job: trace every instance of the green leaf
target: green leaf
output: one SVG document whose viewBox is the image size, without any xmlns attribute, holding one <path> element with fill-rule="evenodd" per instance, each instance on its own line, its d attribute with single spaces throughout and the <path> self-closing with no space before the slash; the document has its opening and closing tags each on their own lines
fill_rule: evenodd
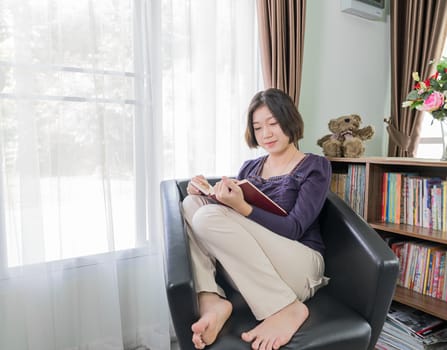
<svg viewBox="0 0 447 350">
<path fill-rule="evenodd" d="M 434 90 L 439 91 L 441 89 L 441 85 L 440 85 L 438 80 L 432 79 L 430 79 L 430 85 Z"/>
<path fill-rule="evenodd" d="M 443 61 L 445 60 L 441 61 L 440 61 L 437 66 L 436 69 L 439 73 L 443 73 L 447 67 L 447 61 Z"/>
<path fill-rule="evenodd" d="M 438 120 L 441 119 L 445 118 L 447 115 L 447 110 L 436 110 L 438 111 L 433 111 L 432 114 L 433 118 L 438 119 Z"/>
<path fill-rule="evenodd" d="M 421 97 L 418 93 L 417 91 L 413 90 L 407 95 L 406 100 L 417 100 L 421 98 Z"/>
<path fill-rule="evenodd" d="M 423 100 L 418 100 L 414 101 L 414 102 L 410 108 L 413 109 L 414 109 L 419 106 L 423 104 Z"/>
</svg>

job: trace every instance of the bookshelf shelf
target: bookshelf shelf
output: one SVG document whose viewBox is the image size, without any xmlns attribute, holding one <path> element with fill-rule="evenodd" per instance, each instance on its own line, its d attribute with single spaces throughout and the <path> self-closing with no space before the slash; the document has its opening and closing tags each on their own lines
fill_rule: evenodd
<svg viewBox="0 0 447 350">
<path fill-rule="evenodd" d="M 369 223 L 374 229 L 382 231 L 395 233 L 401 235 L 407 236 L 424 240 L 429 241 L 435 242 L 447 245 L 447 232 L 429 229 L 421 227 L 408 225 L 404 224 L 398 224 L 379 222 L 371 222 Z"/>
<path fill-rule="evenodd" d="M 394 300 L 433 315 L 443 319 L 447 319 L 447 303 L 444 301 L 421 294 L 413 291 L 407 288 L 397 286 L 394 297 Z"/>
<path fill-rule="evenodd" d="M 382 208 L 383 198 L 383 183 L 384 173 L 399 173 L 404 175 L 415 174 L 422 177 L 447 179 L 447 162 L 425 159 L 382 157 L 365 157 L 363 158 L 330 158 L 333 173 L 343 176 L 353 176 L 352 168 L 359 166 L 364 166 L 364 180 L 362 184 L 364 186 L 363 207 L 359 214 L 379 233 L 383 235 L 412 240 L 432 242 L 447 250 L 447 230 L 437 230 L 420 226 L 399 223 L 384 222 Z M 401 286 L 397 286 L 394 299 L 399 302 L 446 320 L 447 320 L 447 301 L 431 297 Z M 347 182 L 348 186 L 352 186 L 352 180 L 342 180 Z M 341 179 L 337 181 L 339 188 Z M 401 220 L 401 222 L 408 222 L 408 220 Z M 338 187 L 336 192 L 340 195 Z M 353 186 L 357 186 L 355 180 Z M 351 194 L 354 189 L 350 188 Z M 348 198 L 343 198 L 349 202 Z"/>
</svg>

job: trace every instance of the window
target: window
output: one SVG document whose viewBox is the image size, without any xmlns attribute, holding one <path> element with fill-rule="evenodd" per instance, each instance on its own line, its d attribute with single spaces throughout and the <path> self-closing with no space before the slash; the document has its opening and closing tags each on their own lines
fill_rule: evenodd
<svg viewBox="0 0 447 350">
<path fill-rule="evenodd" d="M 1 30 L 0 37 L 0 139 L 1 179 L 4 226 L 1 232 L 6 233 L 7 265 L 11 266 L 73 257 L 135 247 L 136 243 L 135 228 L 135 177 L 134 166 L 135 84 L 133 2 L 126 0 L 37 1 L 29 0 L 24 1 L 4 0 L 0 12 Z"/>
<path fill-rule="evenodd" d="M 421 136 L 419 144 L 416 155 L 416 157 L 421 158 L 427 158 L 440 159 L 442 155 L 442 147 L 441 130 L 438 121 L 433 119 L 429 113 L 423 112 L 423 122 L 421 132 Z M 447 57 L 447 38 L 446 40 L 443 52 L 443 56 Z"/>
</svg>

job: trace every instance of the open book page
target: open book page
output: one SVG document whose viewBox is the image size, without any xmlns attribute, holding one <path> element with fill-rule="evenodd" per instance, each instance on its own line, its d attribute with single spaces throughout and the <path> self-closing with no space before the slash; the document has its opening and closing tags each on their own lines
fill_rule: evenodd
<svg viewBox="0 0 447 350">
<path fill-rule="evenodd" d="M 204 184 L 200 182 L 197 182 L 193 180 L 191 180 L 191 185 L 192 185 L 203 194 L 209 196 L 214 196 L 214 190 L 212 186 L 208 183 Z"/>
<path fill-rule="evenodd" d="M 288 213 L 276 203 L 272 200 L 249 181 L 245 179 L 236 182 L 241 188 L 243 192 L 245 201 L 250 204 L 257 207 L 278 215 L 287 216 Z M 206 187 L 200 183 L 195 182 L 191 180 L 191 184 L 196 187 L 199 191 L 205 195 L 209 196 L 216 200 L 212 186 Z"/>
</svg>

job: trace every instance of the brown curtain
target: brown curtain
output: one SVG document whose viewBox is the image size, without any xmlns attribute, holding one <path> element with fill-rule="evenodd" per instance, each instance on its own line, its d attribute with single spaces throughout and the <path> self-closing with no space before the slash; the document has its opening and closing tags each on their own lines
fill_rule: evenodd
<svg viewBox="0 0 447 350">
<path fill-rule="evenodd" d="M 418 111 L 400 107 L 415 83 L 412 78 L 412 72 L 417 71 L 423 80 L 435 71 L 435 65 L 429 65 L 430 60 L 439 61 L 447 32 L 447 0 L 391 0 L 390 5 L 391 29 L 391 117 L 386 121 L 388 124 L 387 129 L 389 136 L 388 156 L 407 157 L 414 157 L 419 142 L 422 119 L 422 113 Z"/>
<path fill-rule="evenodd" d="M 261 53 L 261 58 L 265 88 L 273 87 L 278 88 L 289 94 L 298 107 L 301 81 L 301 73 L 303 54 L 306 0 L 257 0 Z"/>
</svg>

